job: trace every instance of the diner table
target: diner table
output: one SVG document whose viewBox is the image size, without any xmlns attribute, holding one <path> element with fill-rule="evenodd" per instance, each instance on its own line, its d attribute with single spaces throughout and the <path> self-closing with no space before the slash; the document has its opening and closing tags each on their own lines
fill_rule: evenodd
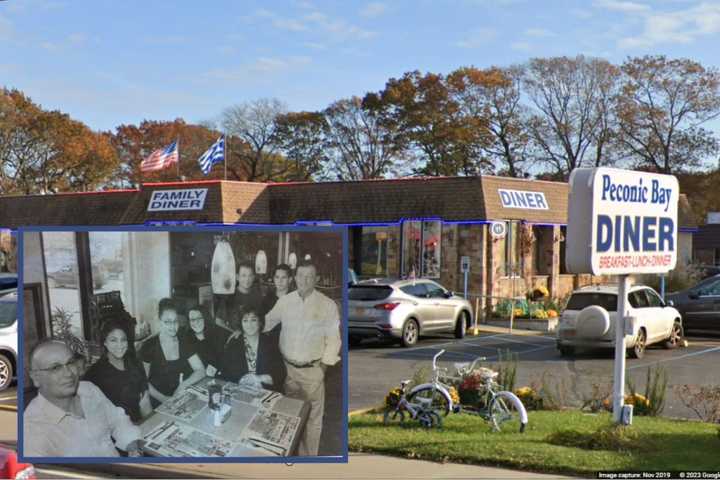
<svg viewBox="0 0 720 480">
<path fill-rule="evenodd" d="M 143 436 L 143 449 L 146 456 L 167 457 L 230 458 L 241 457 L 276 456 L 286 457 L 295 455 L 298 442 L 303 432 L 309 411 L 309 404 L 301 400 L 290 398 L 271 390 L 257 389 L 208 377 L 165 401 L 147 418 L 140 425 Z M 212 410 L 209 405 L 208 388 L 214 384 L 214 390 L 222 389 L 222 395 L 218 397 L 220 409 Z"/>
</svg>

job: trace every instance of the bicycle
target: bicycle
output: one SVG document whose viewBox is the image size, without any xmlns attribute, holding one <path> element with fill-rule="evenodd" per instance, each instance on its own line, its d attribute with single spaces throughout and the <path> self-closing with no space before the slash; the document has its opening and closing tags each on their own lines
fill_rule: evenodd
<svg viewBox="0 0 720 480">
<path fill-rule="evenodd" d="M 486 368 L 475 369 L 478 362 L 485 361 L 487 357 L 478 357 L 471 363 L 455 363 L 456 376 L 441 375 L 448 370 L 437 367 L 437 360 L 446 350 L 442 350 L 433 357 L 433 372 L 431 382 L 420 385 L 412 389 L 407 399 L 412 402 L 422 399 L 427 402 L 432 410 L 439 411 L 446 415 L 451 411 L 457 413 L 461 412 L 480 416 L 493 425 L 493 430 L 500 431 L 503 424 L 514 425 L 518 423 L 520 433 L 524 432 L 528 421 L 527 411 L 519 398 L 513 393 L 509 391 L 498 391 L 499 386 L 495 380 L 499 373 Z M 476 371 L 480 376 L 481 384 L 479 389 L 481 406 L 473 407 L 454 405 L 449 392 L 450 386 L 448 381 L 461 381 L 463 377 Z"/>
<path fill-rule="evenodd" d="M 404 423 L 406 411 L 412 419 L 418 420 L 421 426 L 427 428 L 438 427 L 442 427 L 442 420 L 439 414 L 431 409 L 431 403 L 425 399 L 419 399 L 415 402 L 409 401 L 405 393 L 407 385 L 412 381 L 406 380 L 401 382 L 400 391 L 400 397 L 394 406 L 390 406 L 386 407 L 383 417 L 383 424 L 388 425 L 397 422 Z"/>
</svg>

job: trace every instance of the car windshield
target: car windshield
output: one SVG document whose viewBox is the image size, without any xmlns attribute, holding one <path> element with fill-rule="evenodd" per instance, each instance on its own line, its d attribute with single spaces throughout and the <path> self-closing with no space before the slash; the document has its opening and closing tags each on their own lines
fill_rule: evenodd
<svg viewBox="0 0 720 480">
<path fill-rule="evenodd" d="M 17 306 L 16 297 L 13 293 L 2 297 L 0 297 L 0 328 L 4 328 L 12 325 L 16 321 L 17 315 Z"/>
<path fill-rule="evenodd" d="M 593 292 L 584 292 L 582 293 L 574 293 L 569 300 L 566 309 L 569 310 L 581 310 L 589 306 L 597 305 L 602 307 L 608 311 L 616 311 L 617 307 L 617 295 L 613 294 Z"/>
<path fill-rule="evenodd" d="M 349 288 L 348 295 L 349 300 L 366 301 L 372 301 L 381 300 L 389 297 L 393 290 L 390 286 L 360 286 L 356 285 Z"/>
</svg>

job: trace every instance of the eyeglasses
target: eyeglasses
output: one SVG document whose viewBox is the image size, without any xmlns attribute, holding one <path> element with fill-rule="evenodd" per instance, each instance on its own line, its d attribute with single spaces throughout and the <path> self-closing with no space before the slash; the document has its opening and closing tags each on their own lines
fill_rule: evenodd
<svg viewBox="0 0 720 480">
<path fill-rule="evenodd" d="M 46 368 L 33 368 L 34 371 L 42 371 L 50 373 L 52 375 L 60 375 L 65 369 L 65 368 L 69 369 L 71 373 L 75 373 L 79 372 L 81 365 L 82 359 L 73 358 L 66 363 L 62 364 L 56 364 Z"/>
</svg>

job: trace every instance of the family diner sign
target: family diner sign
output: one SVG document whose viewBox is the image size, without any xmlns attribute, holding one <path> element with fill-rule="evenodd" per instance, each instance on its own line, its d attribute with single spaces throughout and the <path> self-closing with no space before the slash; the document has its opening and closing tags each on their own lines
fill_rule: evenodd
<svg viewBox="0 0 720 480">
<path fill-rule="evenodd" d="M 678 238 L 677 216 L 679 193 L 678 180 L 673 176 L 601 167 L 589 169 L 576 169 L 571 173 L 568 215 L 566 261 L 568 269 L 573 273 L 614 274 L 651 273 L 665 273 L 674 268 L 677 260 Z"/>
<path fill-rule="evenodd" d="M 208 188 L 200 188 L 198 189 L 158 190 L 153 192 L 149 203 L 147 211 L 170 211 L 199 210 L 203 210 Z"/>
</svg>

